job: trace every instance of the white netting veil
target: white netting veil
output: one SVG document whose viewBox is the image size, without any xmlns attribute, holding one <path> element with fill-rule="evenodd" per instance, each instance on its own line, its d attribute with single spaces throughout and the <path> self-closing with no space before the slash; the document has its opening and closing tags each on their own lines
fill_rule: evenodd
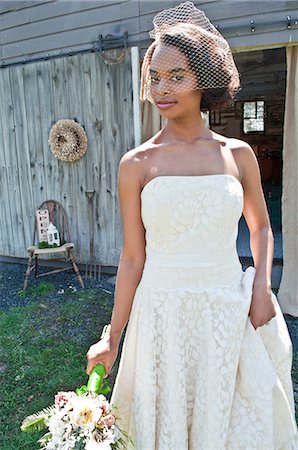
<svg viewBox="0 0 298 450">
<path fill-rule="evenodd" d="M 152 102 L 164 95 L 197 89 L 204 91 L 212 89 L 225 88 L 235 94 L 239 89 L 239 75 L 231 51 L 227 42 L 202 11 L 196 8 L 192 2 L 186 2 L 175 7 L 162 11 L 155 16 L 153 22 L 155 29 L 148 33 L 154 40 L 147 50 L 143 60 L 141 78 L 141 101 L 147 99 Z"/>
</svg>

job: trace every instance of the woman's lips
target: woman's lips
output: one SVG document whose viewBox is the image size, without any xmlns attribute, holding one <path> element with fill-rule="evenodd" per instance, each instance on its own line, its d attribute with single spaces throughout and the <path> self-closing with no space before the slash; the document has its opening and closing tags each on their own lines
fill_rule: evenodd
<svg viewBox="0 0 298 450">
<path fill-rule="evenodd" d="M 161 109 L 166 109 L 176 104 L 176 102 L 172 102 L 168 101 L 170 102 L 156 102 L 157 107 Z"/>
</svg>

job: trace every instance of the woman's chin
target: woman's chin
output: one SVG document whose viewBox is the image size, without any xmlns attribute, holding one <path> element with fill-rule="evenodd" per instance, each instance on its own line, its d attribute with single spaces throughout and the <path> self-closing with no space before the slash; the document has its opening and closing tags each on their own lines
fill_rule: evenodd
<svg viewBox="0 0 298 450">
<path fill-rule="evenodd" d="M 168 107 L 159 107 L 156 105 L 155 105 L 158 109 L 159 112 L 161 116 L 167 119 L 172 119 L 179 118 L 181 115 L 181 111 L 177 108 L 176 104 L 175 104 Z"/>
<path fill-rule="evenodd" d="M 188 118 L 189 120 L 190 116 L 187 112 L 179 110 L 160 110 L 159 108 L 159 112 L 161 116 L 165 119 L 172 120 L 184 120 Z"/>
</svg>

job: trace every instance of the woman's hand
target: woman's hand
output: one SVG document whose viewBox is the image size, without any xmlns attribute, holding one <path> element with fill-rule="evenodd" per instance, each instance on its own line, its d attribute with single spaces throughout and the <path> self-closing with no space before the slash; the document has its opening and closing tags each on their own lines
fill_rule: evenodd
<svg viewBox="0 0 298 450">
<path fill-rule="evenodd" d="M 117 357 L 118 351 L 118 347 L 112 348 L 109 340 L 103 339 L 92 345 L 91 345 L 87 353 L 88 365 L 87 363 L 86 373 L 89 375 L 91 371 L 97 364 L 102 363 L 105 367 L 106 372 L 104 378 L 106 378 L 109 374 Z"/>
<path fill-rule="evenodd" d="M 255 329 L 268 323 L 276 314 L 275 308 L 272 299 L 272 293 L 271 288 L 259 286 L 255 286 L 253 289 L 253 293 L 249 313 L 250 318 L 251 322 Z"/>
</svg>

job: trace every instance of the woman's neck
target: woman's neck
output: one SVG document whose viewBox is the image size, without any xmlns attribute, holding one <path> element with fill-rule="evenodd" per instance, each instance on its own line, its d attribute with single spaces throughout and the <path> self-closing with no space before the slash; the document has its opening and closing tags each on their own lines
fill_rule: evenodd
<svg viewBox="0 0 298 450">
<path fill-rule="evenodd" d="M 204 138 L 208 139 L 212 138 L 212 134 L 211 130 L 207 128 L 200 114 L 199 116 L 191 118 L 183 119 L 168 119 L 167 122 L 162 131 L 163 136 L 170 140 L 184 141 L 190 143 L 198 139 Z"/>
</svg>

